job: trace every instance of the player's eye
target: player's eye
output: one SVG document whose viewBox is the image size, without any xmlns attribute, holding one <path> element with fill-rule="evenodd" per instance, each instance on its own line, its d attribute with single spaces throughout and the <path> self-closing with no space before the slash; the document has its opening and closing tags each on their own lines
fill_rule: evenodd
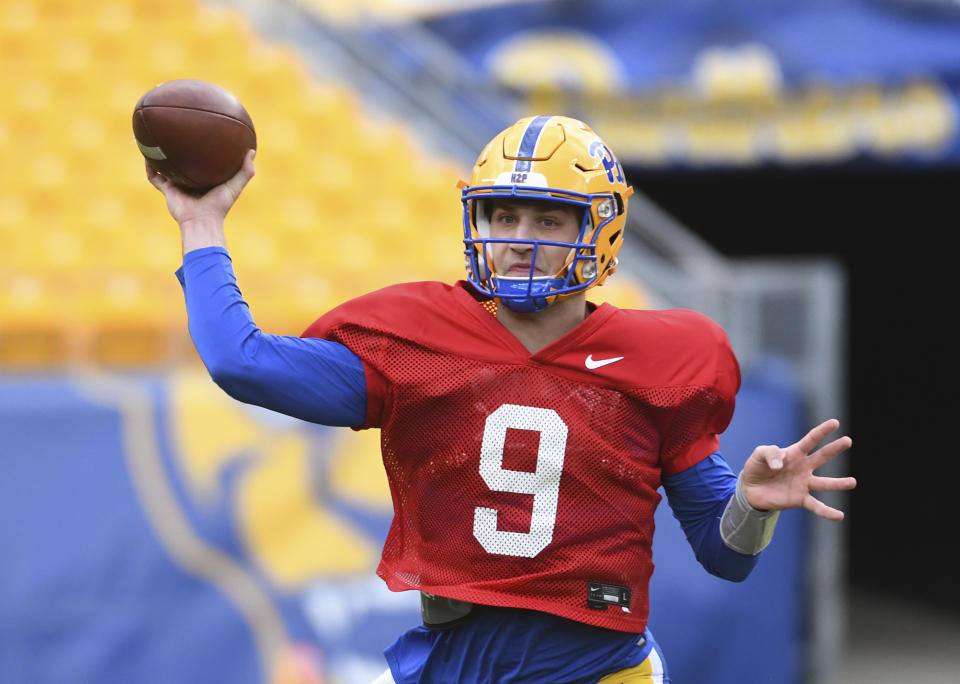
<svg viewBox="0 0 960 684">
<path fill-rule="evenodd" d="M 541 218 L 540 222 L 543 227 L 552 229 L 561 227 L 565 225 L 564 221 L 562 218 L 554 216 L 548 216 Z"/>
</svg>

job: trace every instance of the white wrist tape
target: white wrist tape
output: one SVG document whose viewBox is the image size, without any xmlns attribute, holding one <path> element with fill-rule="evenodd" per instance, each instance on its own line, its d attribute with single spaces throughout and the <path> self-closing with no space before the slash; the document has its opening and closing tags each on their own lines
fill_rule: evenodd
<svg viewBox="0 0 960 684">
<path fill-rule="evenodd" d="M 764 511 L 753 508 L 747 500 L 743 492 L 741 478 L 738 477 L 735 494 L 731 498 L 726 507 L 720 521 L 720 532 L 725 545 L 736 552 L 747 555 L 756 555 L 766 547 L 772 539 L 780 510 Z"/>
</svg>

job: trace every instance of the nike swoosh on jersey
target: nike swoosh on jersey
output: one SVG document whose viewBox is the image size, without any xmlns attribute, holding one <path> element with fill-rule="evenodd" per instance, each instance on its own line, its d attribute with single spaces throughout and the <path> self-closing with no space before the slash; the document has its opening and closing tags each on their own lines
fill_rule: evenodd
<svg viewBox="0 0 960 684">
<path fill-rule="evenodd" d="M 586 368 L 592 370 L 614 363 L 623 359 L 624 356 L 608 358 L 609 359 L 594 360 L 591 353 L 584 361 Z"/>
</svg>

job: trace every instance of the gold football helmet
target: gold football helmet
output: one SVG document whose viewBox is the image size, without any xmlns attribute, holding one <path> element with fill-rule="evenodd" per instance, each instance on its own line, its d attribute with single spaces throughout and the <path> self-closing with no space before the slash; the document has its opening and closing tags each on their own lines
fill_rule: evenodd
<svg viewBox="0 0 960 684">
<path fill-rule="evenodd" d="M 523 313 L 540 311 L 555 302 L 602 283 L 617 268 L 617 254 L 622 244 L 628 200 L 634 189 L 627 185 L 622 166 L 602 139 L 582 121 L 563 116 L 531 116 L 520 120 L 497 135 L 481 152 L 473 169 L 469 185 L 461 181 L 467 278 L 483 293 L 498 299 L 511 309 Z M 490 248 L 491 243 L 517 241 L 491 238 L 488 210 L 483 203 L 499 198 L 560 202 L 579 208 L 584 213 L 579 235 L 576 243 L 548 243 L 570 247 L 569 256 L 560 271 L 548 276 L 533 276 L 518 278 L 498 274 Z M 542 240 L 524 240 L 533 246 L 534 256 Z"/>
</svg>

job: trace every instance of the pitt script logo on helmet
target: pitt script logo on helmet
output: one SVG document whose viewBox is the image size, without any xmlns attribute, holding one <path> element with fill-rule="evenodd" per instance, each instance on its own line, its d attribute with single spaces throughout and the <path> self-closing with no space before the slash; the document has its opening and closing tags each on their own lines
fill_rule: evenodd
<svg viewBox="0 0 960 684">
<path fill-rule="evenodd" d="M 563 116 L 531 116 L 520 120 L 497 135 L 480 154 L 473 169 L 469 185 L 461 181 L 467 279 L 484 294 L 498 298 L 511 310 L 522 313 L 541 311 L 551 304 L 602 283 L 617 267 L 616 256 L 622 244 L 628 198 L 634 191 L 626 183 L 622 167 L 606 144 L 582 121 Z M 577 241 L 573 243 L 542 240 L 491 239 L 488 203 L 496 198 L 562 202 L 584 213 Z M 529 275 L 518 277 L 499 274 L 492 255 L 491 243 L 518 243 L 532 244 L 533 256 Z M 569 247 L 569 255 L 560 270 L 553 275 L 535 276 L 537 252 L 542 245 Z"/>
</svg>

